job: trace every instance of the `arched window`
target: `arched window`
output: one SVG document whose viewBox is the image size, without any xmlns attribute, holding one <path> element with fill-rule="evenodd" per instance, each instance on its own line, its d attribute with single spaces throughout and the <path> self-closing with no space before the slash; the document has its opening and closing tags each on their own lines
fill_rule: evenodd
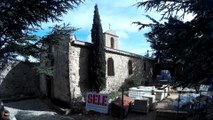
<svg viewBox="0 0 213 120">
<path fill-rule="evenodd" d="M 107 61 L 107 68 L 108 76 L 114 76 L 115 75 L 114 70 L 114 63 L 112 58 L 109 58 Z"/>
<path fill-rule="evenodd" d="M 114 38 L 112 36 L 110 40 L 111 46 L 111 48 L 114 48 Z"/>
<path fill-rule="evenodd" d="M 146 71 L 146 63 L 144 61 L 144 71 Z"/>
<path fill-rule="evenodd" d="M 133 74 L 133 71 L 132 62 L 133 61 L 129 60 L 128 65 L 128 71 L 129 75 Z"/>
</svg>

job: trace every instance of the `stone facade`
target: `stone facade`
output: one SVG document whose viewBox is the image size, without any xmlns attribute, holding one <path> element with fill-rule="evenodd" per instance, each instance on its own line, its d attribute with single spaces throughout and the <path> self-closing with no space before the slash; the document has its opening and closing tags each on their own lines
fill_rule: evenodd
<svg viewBox="0 0 213 120">
<path fill-rule="evenodd" d="M 91 47 L 91 43 L 79 41 L 72 37 L 60 40 L 58 44 L 50 47 L 50 51 L 52 52 L 54 60 L 49 64 L 53 66 L 54 69 L 53 74 L 53 78 L 48 77 L 44 75 L 40 75 L 40 81 L 37 80 L 39 79 L 38 75 L 31 64 L 22 63 L 15 63 L 14 66 L 8 66 L 8 69 L 1 71 L 0 78 L 0 97 L 20 95 L 34 95 L 42 93 L 43 95 L 47 96 L 52 99 L 56 99 L 66 103 L 70 103 L 74 99 L 80 97 L 84 97 L 85 93 L 89 91 L 89 63 Z M 144 80 L 143 77 L 151 79 L 153 74 L 153 67 L 154 63 L 153 60 L 146 58 L 142 56 L 124 51 L 119 50 L 118 37 L 112 30 L 110 30 L 104 33 L 105 42 L 106 64 L 106 89 L 101 92 L 107 92 L 118 91 L 125 81 L 127 79 L 135 76 L 139 79 Z"/>
<path fill-rule="evenodd" d="M 72 36 L 70 40 L 62 41 L 57 47 L 55 46 L 53 51 L 54 53 L 54 66 L 55 70 L 53 80 L 52 89 L 53 93 L 53 97 L 61 101 L 68 102 L 74 98 L 83 97 L 88 90 L 89 92 L 89 60 L 90 56 L 89 56 L 91 49 L 91 43 L 84 42 L 76 40 Z M 146 58 L 142 56 L 127 52 L 118 50 L 118 37 L 115 33 L 110 30 L 104 33 L 106 44 L 105 50 L 106 56 L 106 88 L 103 92 L 108 92 L 116 91 L 120 88 L 126 79 L 133 76 L 137 76 L 140 78 L 146 77 L 151 79 L 152 75 L 153 60 Z M 46 84 L 41 86 L 47 86 Z M 113 72 L 114 73 L 108 73 Z"/>
<path fill-rule="evenodd" d="M 74 98 L 81 96 L 84 91 L 86 91 L 88 87 L 89 83 L 88 76 L 89 78 L 89 67 L 88 69 L 89 60 L 90 44 L 82 42 L 76 41 L 72 41 L 69 47 L 69 77 L 70 85 L 71 97 Z"/>
<path fill-rule="evenodd" d="M 112 58 L 114 65 L 114 75 L 110 77 L 106 71 L 106 90 L 104 91 L 108 92 L 117 91 L 121 86 L 125 80 L 127 78 L 133 76 L 146 77 L 148 76 L 151 80 L 152 74 L 152 68 L 153 64 L 152 60 L 147 59 L 141 56 L 135 54 L 106 47 L 106 64 L 108 60 L 108 59 Z M 69 73 L 71 93 L 73 93 L 74 97 L 77 97 L 82 95 L 87 90 L 88 86 L 89 77 L 88 73 L 89 73 L 88 67 L 89 59 L 89 53 L 91 44 L 79 41 L 72 41 L 70 45 L 70 50 L 69 57 L 70 55 L 69 66 Z M 129 74 L 128 62 L 131 61 L 132 63 L 132 74 Z M 146 71 L 144 71 L 144 60 L 146 63 Z M 106 65 L 106 69 L 108 69 L 108 65 Z"/>
<path fill-rule="evenodd" d="M 121 86 L 125 80 L 125 79 L 134 75 L 135 76 L 141 76 L 142 78 L 143 70 L 142 72 L 143 64 L 142 57 L 137 55 L 128 53 L 121 51 L 115 50 L 108 48 L 107 47 L 106 56 L 106 61 L 107 61 L 111 58 L 113 60 L 114 64 L 114 73 L 116 73 L 112 76 L 110 76 L 109 77 L 108 72 L 106 77 L 107 79 L 107 89 L 105 89 L 109 92 L 113 91 L 117 91 Z M 128 62 L 131 61 L 132 63 L 132 74 L 129 74 Z"/>
</svg>

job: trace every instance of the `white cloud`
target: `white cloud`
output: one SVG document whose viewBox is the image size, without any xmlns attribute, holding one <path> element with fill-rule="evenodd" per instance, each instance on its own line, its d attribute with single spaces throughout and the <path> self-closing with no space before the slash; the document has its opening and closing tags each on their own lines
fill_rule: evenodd
<svg viewBox="0 0 213 120">
<path fill-rule="evenodd" d="M 129 37 L 128 33 L 124 31 L 116 31 L 116 33 L 119 37 L 120 40 L 128 39 Z"/>
<path fill-rule="evenodd" d="M 145 48 L 141 48 L 137 49 L 132 49 L 128 51 L 133 53 L 145 55 L 145 54 L 147 51 L 147 49 Z"/>
<path fill-rule="evenodd" d="M 115 31 L 119 37 L 120 42 L 122 45 L 125 41 L 124 45 L 129 43 L 125 43 L 133 40 L 137 43 L 142 42 L 141 39 L 143 37 L 134 36 L 130 36 L 135 33 L 141 32 L 142 31 L 138 31 L 138 26 L 137 26 L 131 23 L 137 21 L 141 21 L 145 23 L 149 23 L 151 21 L 142 14 L 147 14 L 142 10 L 144 9 L 139 9 L 132 5 L 138 1 L 136 0 L 88 0 L 83 4 L 82 4 L 75 9 L 69 12 L 63 16 L 63 20 L 60 22 L 53 23 L 51 22 L 42 24 L 43 28 L 46 28 L 55 24 L 69 23 L 73 26 L 77 28 L 81 28 L 78 31 L 78 35 L 81 35 L 75 37 L 79 38 L 85 41 L 90 42 L 91 39 L 90 32 L 92 25 L 93 18 L 94 6 L 97 2 L 99 8 L 99 12 L 103 29 L 103 31 L 105 31 L 109 29 L 109 24 L 111 24 L 111 29 Z M 138 48 L 134 47 L 130 48 L 124 46 L 122 49 L 126 51 L 131 51 L 135 53 L 143 53 L 143 52 L 142 48 Z M 144 44 L 148 44 L 144 39 Z M 83 33 L 84 31 L 84 34 L 80 34 L 81 32 Z M 145 31 L 147 31 L 146 28 Z M 140 35 L 143 36 L 143 34 Z"/>
<path fill-rule="evenodd" d="M 133 46 L 125 49 L 128 50 L 126 51 L 133 53 L 142 55 L 146 55 L 144 54 L 148 51 L 147 50 L 151 51 L 151 48 L 148 46 L 144 47 L 146 46 L 142 47 L 143 46 L 139 47 L 135 47 Z"/>
<path fill-rule="evenodd" d="M 63 15 L 62 21 L 53 23 L 54 22 L 42 23 L 42 27 L 45 29 L 50 26 L 52 26 L 56 24 L 69 23 L 73 26 L 77 28 L 81 28 L 75 33 L 79 36 L 76 36 L 77 38 L 78 39 L 89 42 L 91 41 L 91 37 L 90 32 L 92 25 L 93 18 L 94 6 L 97 2 L 99 8 L 99 12 L 103 29 L 103 31 L 105 31 L 109 29 L 109 24 L 111 24 L 111 29 L 115 31 L 119 37 L 121 49 L 127 51 L 138 54 L 145 54 L 146 51 L 151 49 L 148 42 L 147 43 L 143 34 L 151 30 L 148 28 L 143 29 L 140 31 L 138 31 L 139 26 L 132 24 L 132 22 L 139 21 L 145 23 L 150 23 L 151 21 L 143 15 L 149 15 L 155 19 L 159 21 L 161 17 L 161 13 L 149 12 L 145 12 L 144 9 L 134 6 L 132 6 L 140 0 L 86 0 L 84 4 L 82 4 L 75 9 L 68 12 L 67 14 Z M 185 16 L 184 21 L 189 21 L 195 17 L 191 14 L 189 14 Z"/>
<path fill-rule="evenodd" d="M 144 13 L 142 9 L 135 8 L 137 7 L 132 5 L 138 1 L 136 0 L 121 0 L 123 1 L 118 0 L 114 1 L 114 0 L 101 1 L 95 0 L 89 0 L 91 1 L 87 1 L 83 4 L 82 4 L 75 9 L 71 11 L 70 10 L 67 14 L 63 15 L 63 20 L 60 22 L 55 22 L 58 24 L 65 22 L 66 23 L 70 23 L 74 26 L 77 27 L 90 29 L 92 24 L 93 15 L 94 7 L 95 3 L 97 3 L 99 7 L 99 11 L 101 19 L 103 29 L 106 30 L 108 29 L 108 25 L 111 24 L 113 30 L 124 30 L 132 32 L 135 32 L 139 29 L 134 25 L 132 25 L 132 22 L 143 20 L 143 22 L 147 22 L 150 20 L 144 16 L 143 15 Z M 43 22 L 42 27 L 51 26 L 56 23 L 49 22 L 48 23 L 44 23 Z"/>
</svg>

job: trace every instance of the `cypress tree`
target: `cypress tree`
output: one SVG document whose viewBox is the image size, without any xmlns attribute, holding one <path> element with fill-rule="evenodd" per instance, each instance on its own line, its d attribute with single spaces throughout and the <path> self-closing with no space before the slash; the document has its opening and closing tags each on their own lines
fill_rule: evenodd
<svg viewBox="0 0 213 120">
<path fill-rule="evenodd" d="M 97 4 L 96 3 L 95 7 L 93 19 L 93 23 L 91 31 L 91 35 L 93 46 L 92 45 L 90 64 L 90 70 L 91 74 L 90 79 L 91 88 L 96 91 L 98 92 L 104 89 L 106 85 L 106 76 L 105 78 L 106 73 L 106 69 L 105 52 L 105 42 L 103 36 L 103 32 L 100 18 Z"/>
</svg>

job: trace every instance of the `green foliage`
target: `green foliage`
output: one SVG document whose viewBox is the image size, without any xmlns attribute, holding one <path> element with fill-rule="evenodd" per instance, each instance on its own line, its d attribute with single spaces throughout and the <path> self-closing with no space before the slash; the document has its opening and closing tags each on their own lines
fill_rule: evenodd
<svg viewBox="0 0 213 120">
<path fill-rule="evenodd" d="M 44 74 L 48 76 L 52 76 L 53 78 L 53 66 L 47 66 L 49 67 L 45 66 L 40 66 L 36 67 L 37 72 L 41 74 Z"/>
<path fill-rule="evenodd" d="M 60 26 L 58 25 L 54 26 L 51 31 L 47 36 L 42 37 L 40 41 L 42 45 L 40 48 L 41 59 L 40 66 L 37 67 L 38 74 L 39 73 L 44 74 L 49 76 L 53 76 L 53 71 L 54 57 L 52 49 L 53 46 L 57 46 L 59 43 L 64 41 L 65 40 L 69 40 L 70 34 L 74 32 L 76 29 L 72 27 L 69 26 L 71 25 L 65 25 L 65 24 Z"/>
<path fill-rule="evenodd" d="M 118 91 L 114 91 L 116 92 L 112 92 L 108 94 L 108 99 L 114 100 L 116 97 L 117 99 L 117 97 L 122 95 L 122 93 Z"/>
<path fill-rule="evenodd" d="M 149 80 L 148 79 L 142 76 L 138 75 L 134 75 L 132 76 L 131 76 L 125 79 L 124 84 L 123 82 L 122 88 L 125 90 L 127 90 L 131 87 L 136 87 L 142 85 L 144 85 L 145 81 Z"/>
<path fill-rule="evenodd" d="M 91 32 L 91 36 L 93 44 L 91 52 L 90 61 L 90 80 L 91 88 L 98 92 L 102 90 L 106 87 L 106 79 L 105 77 L 106 73 L 106 69 L 105 52 L 105 42 L 103 36 L 103 32 L 101 24 L 101 22 L 98 10 L 98 6 L 96 4 L 95 7 L 93 20 L 93 23 Z"/>
<path fill-rule="evenodd" d="M 62 13 L 67 13 L 69 9 L 73 9 L 74 8 L 78 5 L 85 0 L 1 0 L 0 3 L 0 15 L 1 13 L 0 22 L 0 61 L 1 69 L 8 61 L 9 60 L 15 60 L 18 55 L 25 57 L 27 61 L 30 55 L 36 57 L 37 53 L 40 52 L 39 38 L 33 34 L 37 29 L 35 28 L 41 28 L 40 23 L 43 22 L 48 22 L 49 20 L 54 21 L 60 21 L 59 17 L 60 17 L 64 14 Z"/>
<path fill-rule="evenodd" d="M 148 40 L 151 44 L 151 47 L 156 50 L 156 60 L 162 63 L 172 63 L 174 68 L 181 67 L 182 69 L 176 72 L 176 80 L 178 85 L 191 85 L 197 83 L 204 83 L 208 82 L 212 79 L 213 73 L 213 55 L 212 57 L 213 51 L 213 16 L 213 1 L 209 0 L 156 0 L 151 0 L 144 2 L 139 2 L 137 7 L 145 7 L 146 10 L 150 10 L 154 9 L 158 12 L 163 12 L 162 19 L 167 19 L 168 21 L 164 23 L 160 23 L 149 16 L 148 17 L 154 22 L 150 24 L 145 24 L 140 22 L 136 22 L 140 27 L 141 29 L 145 27 L 151 27 L 152 31 L 146 34 Z M 194 18 L 190 21 L 186 22 L 180 19 L 189 13 L 194 14 Z M 177 13 L 181 11 L 183 9 L 183 13 L 179 17 Z"/>
<path fill-rule="evenodd" d="M 41 38 L 40 42 L 45 45 L 55 45 L 59 43 L 59 42 L 64 40 L 65 39 L 69 39 L 70 35 L 71 34 L 78 29 L 75 29 L 77 28 L 72 27 L 68 24 L 65 24 L 61 25 L 55 25 L 55 26 L 50 29 L 52 29 L 49 34 Z"/>
</svg>

